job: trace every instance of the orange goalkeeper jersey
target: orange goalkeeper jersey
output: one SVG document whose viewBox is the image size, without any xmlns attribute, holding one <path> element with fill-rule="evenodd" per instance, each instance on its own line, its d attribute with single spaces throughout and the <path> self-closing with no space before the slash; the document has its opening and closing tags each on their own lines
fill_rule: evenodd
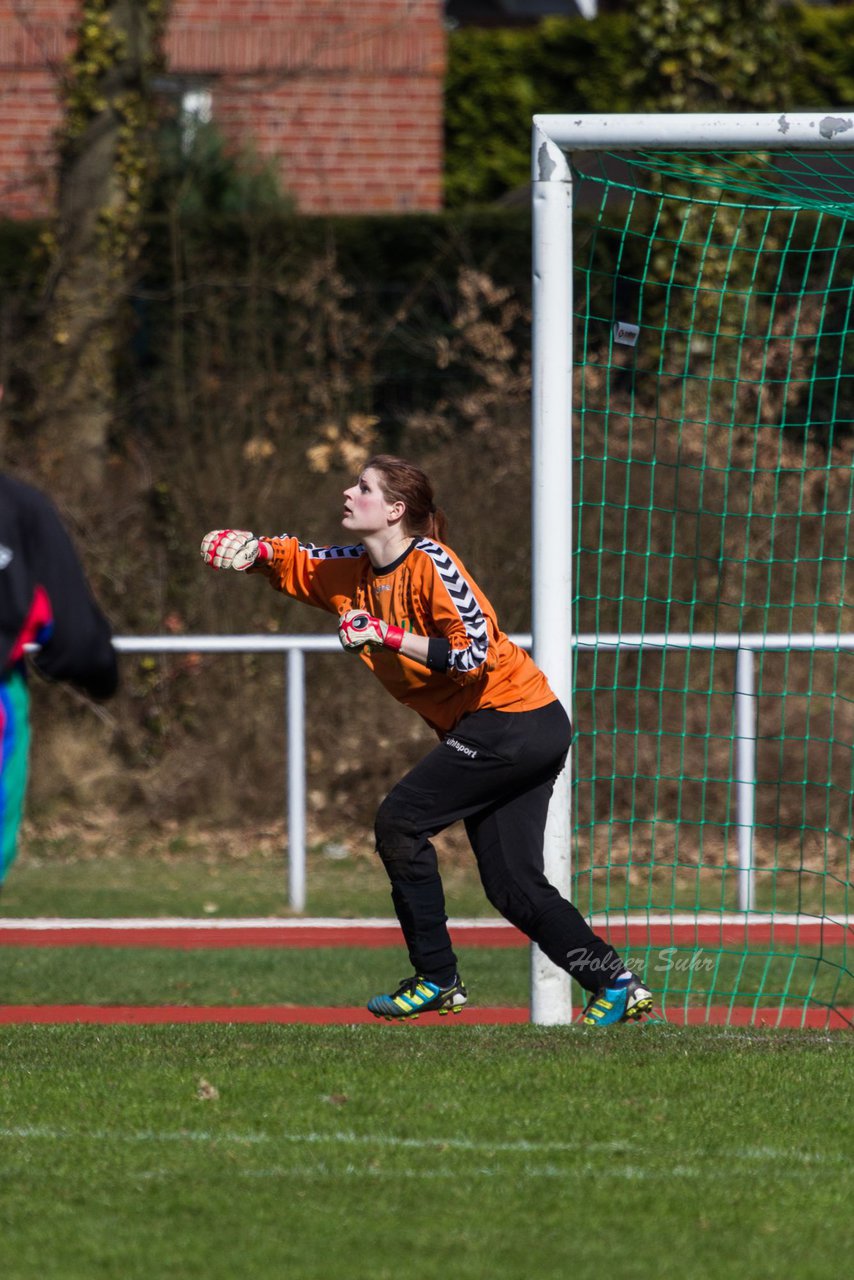
<svg viewBox="0 0 854 1280">
<path fill-rule="evenodd" d="M 433 670 L 391 649 L 361 650 L 360 658 L 395 698 L 418 713 L 440 734 L 452 729 L 466 713 L 483 708 L 511 711 L 535 710 L 556 700 L 544 676 L 526 652 L 515 645 L 499 628 L 495 611 L 451 549 L 428 538 L 414 538 L 408 550 L 393 564 L 375 570 L 363 545 L 318 547 L 284 536 L 269 539 L 274 557 L 249 571 L 264 574 L 275 588 L 296 599 L 341 616 L 350 609 L 360 609 L 411 632 L 447 642 L 447 667 Z"/>
</svg>

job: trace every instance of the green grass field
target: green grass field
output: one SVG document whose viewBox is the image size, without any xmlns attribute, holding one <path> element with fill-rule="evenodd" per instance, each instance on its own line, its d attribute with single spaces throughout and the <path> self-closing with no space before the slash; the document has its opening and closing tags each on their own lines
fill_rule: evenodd
<svg viewBox="0 0 854 1280">
<path fill-rule="evenodd" d="M 343 1006 L 362 1005 L 373 992 L 385 989 L 406 973 L 408 962 L 403 947 L 289 949 L 281 948 L 205 948 L 187 951 L 168 948 L 70 948 L 0 947 L 0 1004 L 215 1004 L 285 1004 Z M 527 949 L 472 948 L 466 952 L 466 980 L 477 993 L 477 1004 L 527 1006 L 530 988 L 529 961 Z"/>
<path fill-rule="evenodd" d="M 541 1280 L 609 1276 L 615 1280 L 838 1279 L 852 1250 L 854 1059 L 849 1035 L 668 1028 L 653 1024 L 597 1032 L 578 1028 L 466 1027 L 461 1019 L 435 1027 L 8 1027 L 0 1029 L 0 1222 L 4 1280 L 219 1280 L 297 1277 L 301 1280 Z"/>
<path fill-rule="evenodd" d="M 262 947 L 181 949 L 122 947 L 0 947 L 0 1004 L 286 1004 L 340 1006 L 362 1005 L 372 992 L 387 989 L 407 974 L 408 964 L 403 946 L 370 948 L 351 947 L 317 948 L 310 950 Z M 832 961 L 842 959 L 842 948 L 826 948 L 824 961 L 784 954 L 743 957 L 726 953 L 714 959 L 714 968 L 664 972 L 664 965 L 690 964 L 693 951 L 651 952 L 641 971 L 653 990 L 678 1005 L 688 996 L 693 1004 L 713 989 L 716 1003 L 726 1003 L 730 991 L 765 992 L 758 1004 L 777 1007 L 780 991 L 787 990 L 791 999 L 805 998 L 810 991 L 816 1000 L 849 1005 L 854 999 L 854 981 Z M 530 994 L 530 963 L 528 949 L 467 947 L 459 949 L 461 971 L 475 1006 L 527 1006 Z M 579 1007 L 585 996 L 579 987 L 574 995 Z"/>
<path fill-rule="evenodd" d="M 609 1029 L 468 1026 L 462 1018 L 410 1026 L 0 1026 L 0 1274 L 4 1280 L 281 1280 L 589 1280 L 839 1280 L 853 1249 L 854 1041 L 850 1033 L 677 1027 L 654 1023 Z M 403 947 L 195 949 L 0 947 L 0 1003 L 359 1005 L 407 971 Z M 85 856 L 53 847 L 21 859 L 0 898 L 2 916 L 194 916 L 287 915 L 284 859 L 268 849 L 227 857 L 183 845 L 153 854 Z M 329 858 L 316 850 L 309 862 L 309 914 L 390 915 L 387 885 L 373 858 Z M 525 949 L 465 948 L 460 963 L 474 1004 L 526 1006 L 529 994 L 529 956 Z M 470 864 L 448 866 L 448 907 L 455 915 L 491 915 Z M 672 992 L 756 982 L 737 956 L 722 955 L 713 976 L 700 969 L 667 980 Z M 743 962 L 792 990 L 812 981 L 814 961 L 779 954 Z M 843 999 L 833 953 L 827 951 L 815 992 Z"/>
<path fill-rule="evenodd" d="M 39 840 L 25 847 L 0 895 L 0 917 L 53 916 L 70 917 L 258 916 L 293 915 L 288 905 L 287 862 L 282 848 L 268 843 L 261 847 L 248 836 L 244 847 L 236 852 L 233 837 L 224 848 L 218 848 L 215 836 L 208 834 L 192 838 L 147 842 L 136 849 L 123 846 L 119 840 L 98 842 L 83 852 L 72 836 L 57 841 Z M 368 850 L 334 858 L 315 848 L 308 857 L 306 914 L 314 916 L 392 916 L 388 880 L 378 858 Z M 446 863 L 443 871 L 452 914 L 496 916 L 485 898 L 471 857 Z"/>
<path fill-rule="evenodd" d="M 284 834 L 258 836 L 190 830 L 179 836 L 127 837 L 113 828 L 100 832 L 28 838 L 0 896 L 0 916 L 14 917 L 51 915 L 72 917 L 257 916 L 290 916 Z M 390 916 L 392 911 L 386 874 L 363 834 L 361 845 L 332 841 L 312 847 L 307 857 L 307 915 L 343 917 Z M 719 874 L 698 886 L 696 871 L 661 872 L 653 883 L 628 884 L 624 873 L 617 867 L 605 885 L 603 875 L 580 877 L 575 890 L 577 903 L 582 911 L 660 909 L 670 903 L 683 910 L 736 910 L 736 874 L 728 874 L 725 892 Z M 773 880 L 765 872 L 757 878 L 757 908 L 762 911 L 845 914 L 853 910 L 850 886 L 828 877 L 780 872 Z M 441 863 L 449 914 L 459 917 L 497 916 L 485 898 L 470 851 L 458 834 L 442 852 Z"/>
</svg>

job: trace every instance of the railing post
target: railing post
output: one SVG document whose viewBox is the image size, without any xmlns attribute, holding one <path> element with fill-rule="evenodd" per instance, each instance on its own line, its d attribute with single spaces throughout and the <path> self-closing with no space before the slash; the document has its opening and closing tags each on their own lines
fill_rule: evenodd
<svg viewBox="0 0 854 1280">
<path fill-rule="evenodd" d="M 735 700 L 737 756 L 736 763 L 736 797 L 739 868 L 739 909 L 746 912 L 754 909 L 755 901 L 754 841 L 756 765 L 756 735 L 755 656 L 752 649 L 741 647 L 737 649 L 736 664 Z"/>
<path fill-rule="evenodd" d="M 287 799 L 288 821 L 288 884 L 289 904 L 294 911 L 304 911 L 306 902 L 306 790 L 305 767 L 305 674 L 304 651 L 298 647 L 287 652 Z"/>
</svg>

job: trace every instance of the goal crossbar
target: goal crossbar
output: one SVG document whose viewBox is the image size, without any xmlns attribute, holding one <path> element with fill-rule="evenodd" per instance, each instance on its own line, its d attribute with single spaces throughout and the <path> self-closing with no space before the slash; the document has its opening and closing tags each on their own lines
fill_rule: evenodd
<svg viewBox="0 0 854 1280">
<path fill-rule="evenodd" d="M 691 113 L 673 114 L 547 114 L 533 116 L 535 181 L 537 179 L 537 144 L 544 139 L 562 150 L 712 150 L 821 150 L 854 148 L 854 113 L 840 112 L 761 113 L 756 115 Z"/>
</svg>

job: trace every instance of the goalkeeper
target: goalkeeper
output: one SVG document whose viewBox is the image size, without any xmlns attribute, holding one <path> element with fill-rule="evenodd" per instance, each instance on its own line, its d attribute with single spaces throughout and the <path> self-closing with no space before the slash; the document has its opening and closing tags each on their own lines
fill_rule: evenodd
<svg viewBox="0 0 854 1280">
<path fill-rule="evenodd" d="M 578 910 L 545 878 L 543 862 L 544 830 L 553 783 L 563 767 L 572 737 L 569 719 L 536 664 L 500 630 L 491 605 L 446 541 L 445 518 L 434 504 L 432 486 L 423 471 L 405 460 L 383 455 L 372 458 L 345 494 L 342 523 L 351 545 L 317 547 L 287 535 L 260 538 L 245 530 L 214 530 L 202 540 L 202 559 L 213 568 L 257 572 L 280 592 L 338 615 L 340 643 L 358 656 L 396 699 L 420 714 L 441 740 L 390 792 L 375 815 L 376 846 L 391 883 L 391 897 L 414 971 L 395 991 L 370 998 L 367 1008 L 376 1016 L 395 1020 L 430 1011 L 459 1012 L 467 1000 L 448 929 L 443 888 L 431 837 L 456 821 L 463 820 L 487 897 L 494 907 L 591 993 L 583 1021 L 595 1026 L 640 1018 L 652 1008 L 651 995 L 608 943 L 594 934 Z"/>
</svg>

